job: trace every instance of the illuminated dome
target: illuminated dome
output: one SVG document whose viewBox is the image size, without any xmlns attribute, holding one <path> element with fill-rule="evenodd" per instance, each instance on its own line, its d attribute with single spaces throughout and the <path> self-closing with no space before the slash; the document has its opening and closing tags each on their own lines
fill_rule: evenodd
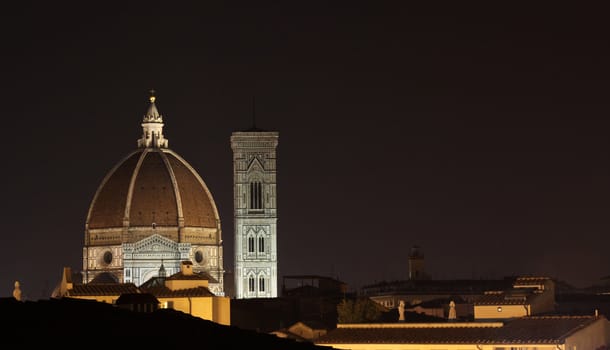
<svg viewBox="0 0 610 350">
<path fill-rule="evenodd" d="M 128 155 L 109 172 L 99 187 L 91 204 L 86 223 L 86 229 L 91 232 L 107 229 L 123 228 L 129 232 L 139 228 L 153 228 L 172 233 L 169 238 L 180 242 L 179 234 L 180 230 L 219 229 L 220 225 L 217 209 L 211 194 L 204 182 L 195 170 L 182 158 L 167 147 L 167 141 L 162 134 L 163 121 L 154 103 L 155 99 L 151 96 L 151 104 L 143 120 L 143 136 L 138 142 L 139 148 Z M 128 234 L 123 236 L 122 242 L 128 242 L 140 239 L 139 235 Z"/>
<path fill-rule="evenodd" d="M 102 274 L 111 274 L 119 282 L 134 282 L 137 286 L 158 275 L 161 265 L 166 268 L 168 275 L 178 272 L 182 261 L 192 261 L 194 271 L 211 276 L 210 289 L 219 295 L 223 293 L 223 257 L 220 220 L 214 200 L 204 181 L 189 163 L 168 147 L 168 141 L 163 134 L 163 118 L 159 113 L 155 104 L 155 97 L 151 96 L 148 109 L 142 120 L 142 135 L 137 142 L 138 147 L 117 163 L 103 179 L 96 192 L 90 205 L 86 220 L 83 258 L 84 282 L 89 283 Z"/>
<path fill-rule="evenodd" d="M 141 227 L 152 228 L 173 227 L 177 229 L 183 227 L 216 229 L 219 224 L 218 214 L 212 197 L 201 178 L 187 162 L 174 152 L 168 149 L 143 148 L 133 152 L 117 164 L 106 177 L 99 188 L 91 204 L 86 226 L 90 230 L 127 227 L 132 228 Z"/>
</svg>

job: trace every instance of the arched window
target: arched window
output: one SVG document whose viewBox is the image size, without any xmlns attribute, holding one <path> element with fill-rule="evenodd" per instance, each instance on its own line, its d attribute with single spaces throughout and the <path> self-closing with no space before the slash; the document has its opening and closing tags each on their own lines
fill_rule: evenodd
<svg viewBox="0 0 610 350">
<path fill-rule="evenodd" d="M 255 241 L 254 237 L 250 236 L 249 238 L 248 236 L 248 253 L 254 253 L 255 251 Z"/>
<path fill-rule="evenodd" d="M 255 280 L 254 276 L 250 276 L 248 282 L 249 287 L 248 290 L 250 292 L 255 292 Z"/>
<path fill-rule="evenodd" d="M 260 253 L 264 253 L 265 251 L 265 240 L 263 236 L 260 236 L 258 239 L 258 252 Z"/>
<path fill-rule="evenodd" d="M 254 182 L 250 182 L 250 209 L 263 209 L 262 187 L 262 183 L 259 181 L 252 181 Z"/>
<path fill-rule="evenodd" d="M 260 276 L 259 279 L 259 292 L 264 292 L 265 290 L 265 280 L 264 276 Z"/>
</svg>

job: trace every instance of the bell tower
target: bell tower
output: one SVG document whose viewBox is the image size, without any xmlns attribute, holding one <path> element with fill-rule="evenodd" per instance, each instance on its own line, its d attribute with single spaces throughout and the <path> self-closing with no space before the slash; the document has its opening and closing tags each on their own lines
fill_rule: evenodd
<svg viewBox="0 0 610 350">
<path fill-rule="evenodd" d="M 235 297 L 239 299 L 246 298 L 275 298 L 278 294 L 277 216 L 276 152 L 279 136 L 278 132 L 261 130 L 254 127 L 247 130 L 233 132 L 231 138 L 231 146 L 233 153 L 234 224 L 235 246 L 234 267 L 235 289 Z"/>
</svg>

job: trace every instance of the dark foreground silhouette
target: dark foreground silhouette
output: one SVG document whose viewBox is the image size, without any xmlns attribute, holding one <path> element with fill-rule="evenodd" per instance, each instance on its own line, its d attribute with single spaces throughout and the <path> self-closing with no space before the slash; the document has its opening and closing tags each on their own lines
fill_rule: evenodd
<svg viewBox="0 0 610 350">
<path fill-rule="evenodd" d="M 269 334 L 222 325 L 170 309 L 162 309 L 148 313 L 134 312 L 108 304 L 92 301 L 66 298 L 34 301 L 18 301 L 13 298 L 0 298 L 1 342 L 5 344 L 48 346 L 66 346 L 71 344 L 78 347 L 101 348 L 121 348 L 125 345 L 152 345 L 156 347 L 162 345 L 180 346 L 189 345 L 210 349 L 234 349 L 245 346 L 258 349 L 309 350 L 332 348 L 277 337 Z"/>
</svg>

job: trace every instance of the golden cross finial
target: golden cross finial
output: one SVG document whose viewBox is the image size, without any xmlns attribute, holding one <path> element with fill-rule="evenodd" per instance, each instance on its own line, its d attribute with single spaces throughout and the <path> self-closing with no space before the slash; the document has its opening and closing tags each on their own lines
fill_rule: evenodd
<svg viewBox="0 0 610 350">
<path fill-rule="evenodd" d="M 149 91 L 151 96 L 150 95 L 150 99 L 149 97 L 151 103 L 154 103 L 156 98 L 155 95 L 155 91 L 156 90 L 152 89 Z"/>
</svg>

